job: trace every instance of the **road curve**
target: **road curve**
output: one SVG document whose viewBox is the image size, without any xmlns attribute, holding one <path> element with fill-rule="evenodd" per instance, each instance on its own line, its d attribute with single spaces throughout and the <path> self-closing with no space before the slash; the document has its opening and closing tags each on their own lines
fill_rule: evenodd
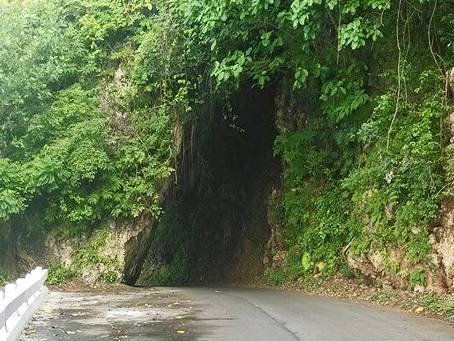
<svg viewBox="0 0 454 341">
<path fill-rule="evenodd" d="M 213 288 L 122 288 L 108 292 L 52 292 L 46 304 L 35 317 L 22 337 L 21 341 L 72 340 L 191 340 L 224 341 L 369 341 L 397 340 L 402 341 L 435 341 L 454 340 L 454 329 L 451 325 L 436 320 L 408 315 L 404 312 L 340 300 L 306 295 L 294 292 L 261 289 Z"/>
<path fill-rule="evenodd" d="M 205 336 L 200 340 L 245 340 L 295 341 L 350 340 L 354 341 L 397 340 L 454 340 L 454 329 L 445 324 L 435 320 L 411 317 L 405 313 L 396 311 L 333 299 L 306 295 L 298 293 L 273 290 L 239 289 L 213 289 L 190 288 L 182 290 L 183 294 L 201 303 L 204 308 L 199 313 L 199 317 L 212 333 Z"/>
</svg>

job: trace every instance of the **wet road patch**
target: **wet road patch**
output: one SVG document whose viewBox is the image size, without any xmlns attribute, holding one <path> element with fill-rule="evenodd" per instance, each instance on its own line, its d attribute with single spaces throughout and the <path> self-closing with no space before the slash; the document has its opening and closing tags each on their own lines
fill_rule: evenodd
<svg viewBox="0 0 454 341">
<path fill-rule="evenodd" d="M 79 292 L 66 292 L 52 291 L 47 301 L 35 315 L 29 326 L 24 332 L 20 341 L 99 340 L 192 340 L 196 337 L 189 329 L 187 324 L 196 310 L 189 301 L 179 297 L 177 292 L 163 288 L 127 288 L 117 291 L 105 292 L 101 291 Z"/>
</svg>

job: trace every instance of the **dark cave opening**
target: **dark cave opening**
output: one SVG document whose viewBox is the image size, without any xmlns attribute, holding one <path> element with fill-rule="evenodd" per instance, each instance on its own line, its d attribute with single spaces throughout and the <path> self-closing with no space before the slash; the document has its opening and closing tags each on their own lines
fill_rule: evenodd
<svg viewBox="0 0 454 341">
<path fill-rule="evenodd" d="M 253 281 L 263 270 L 263 256 L 265 245 L 269 238 L 270 228 L 267 222 L 268 206 L 268 197 L 273 188 L 279 183 L 281 171 L 279 162 L 273 155 L 273 145 L 276 134 L 274 111 L 274 89 L 259 90 L 250 88 L 235 95 L 230 103 L 231 115 L 223 115 L 220 110 L 210 116 L 208 129 L 198 133 L 200 139 L 197 143 L 198 149 L 191 159 L 191 171 L 187 173 L 189 180 L 175 192 L 177 211 L 182 223 L 182 228 L 188 232 L 189 282 L 204 283 L 243 283 Z"/>
</svg>

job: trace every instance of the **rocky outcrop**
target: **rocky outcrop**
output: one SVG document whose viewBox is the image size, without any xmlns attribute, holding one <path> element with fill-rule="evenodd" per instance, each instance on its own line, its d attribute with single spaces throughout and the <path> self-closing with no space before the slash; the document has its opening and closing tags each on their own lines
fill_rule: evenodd
<svg viewBox="0 0 454 341">
<path fill-rule="evenodd" d="M 277 209 L 281 194 L 281 191 L 277 189 L 273 189 L 268 199 L 268 204 L 267 221 L 270 228 L 270 238 L 265 246 L 265 250 L 263 262 L 265 268 L 271 268 L 280 265 L 285 259 L 285 251 L 283 251 L 283 239 L 280 222 L 278 210 Z"/>
<path fill-rule="evenodd" d="M 454 66 L 446 71 L 446 76 L 445 74 L 446 79 L 446 83 L 447 97 L 453 99 L 454 97 Z"/>
<path fill-rule="evenodd" d="M 45 243 L 45 252 L 42 264 L 50 267 L 58 265 L 76 272 L 84 282 L 91 285 L 103 279 L 104 274 L 111 272 L 116 279 L 133 284 L 140 273 L 141 266 L 149 237 L 149 232 L 152 228 L 152 222 L 145 215 L 133 221 L 121 224 L 111 223 L 102 229 L 97 231 L 90 237 L 82 236 L 75 238 L 68 238 L 64 236 L 49 235 Z"/>
<path fill-rule="evenodd" d="M 276 130 L 279 135 L 285 135 L 293 133 L 303 128 L 305 121 L 305 105 L 301 94 L 291 90 L 291 82 L 286 79 L 282 79 L 278 84 L 274 100 L 275 110 L 275 123 Z M 270 236 L 265 246 L 263 262 L 265 268 L 271 268 L 281 266 L 285 261 L 288 253 L 284 250 L 281 221 L 282 218 L 279 211 L 279 204 L 282 198 L 282 183 L 274 187 L 269 193 L 267 201 L 267 222 L 270 227 Z"/>
<path fill-rule="evenodd" d="M 408 289 L 411 285 L 409 278 L 409 274 L 416 272 L 424 271 L 424 267 L 418 264 L 414 265 L 409 262 L 403 249 L 397 246 L 391 246 L 387 249 L 380 248 L 379 246 L 372 246 L 367 253 L 356 255 L 350 252 L 347 253 L 347 263 L 349 267 L 356 270 L 364 276 L 374 282 L 379 282 L 384 287 L 392 287 L 402 289 Z M 419 284 L 414 284 L 413 288 L 418 291 L 424 290 L 424 287 Z"/>
<path fill-rule="evenodd" d="M 454 290 L 454 199 L 450 198 L 443 201 L 440 213 L 441 215 L 440 224 L 433 229 L 430 239 L 433 250 L 432 258 L 434 269 L 431 274 L 430 289 L 437 291 Z"/>
<path fill-rule="evenodd" d="M 454 200 L 447 200 L 442 203 L 442 207 L 440 211 L 440 224 L 434 228 L 430 234 L 430 241 L 432 250 L 428 258 L 430 263 L 426 264 L 413 264 L 407 260 L 405 251 L 401 248 L 396 246 L 390 246 L 386 249 L 372 245 L 367 253 L 359 255 L 355 255 L 351 253 L 347 253 L 347 262 L 350 267 L 357 270 L 362 274 L 374 280 L 380 281 L 387 285 L 402 289 L 406 289 L 411 286 L 417 291 L 427 290 L 438 293 L 442 293 L 454 290 Z M 424 274 L 425 281 L 425 287 L 411 283 L 410 273 L 420 272 Z"/>
<path fill-rule="evenodd" d="M 445 130 L 448 144 L 447 149 L 446 166 L 447 176 L 445 188 L 446 195 L 441 202 L 440 216 L 438 222 L 431 232 L 430 239 L 433 251 L 432 257 L 432 261 L 434 269 L 430 274 L 428 287 L 434 291 L 454 291 L 454 197 L 452 196 L 454 183 L 454 156 L 453 152 L 454 148 L 454 106 L 452 102 L 454 99 L 454 67 L 446 71 L 446 84 L 448 100 L 451 102 L 445 122 Z"/>
<path fill-rule="evenodd" d="M 142 217 L 133 228 L 135 232 L 123 245 L 124 254 L 123 281 L 128 284 L 135 284 L 140 275 L 144 263 L 151 243 L 151 234 L 153 226 L 152 220 L 147 217 Z M 127 230 L 131 230 L 131 228 L 127 228 Z"/>
</svg>

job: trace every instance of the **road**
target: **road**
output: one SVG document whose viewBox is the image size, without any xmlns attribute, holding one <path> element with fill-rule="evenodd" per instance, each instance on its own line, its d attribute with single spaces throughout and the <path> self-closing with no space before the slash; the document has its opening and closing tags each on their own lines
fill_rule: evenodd
<svg viewBox="0 0 454 341">
<path fill-rule="evenodd" d="M 88 341 L 97 340 L 192 340 L 227 341 L 321 341 L 342 340 L 361 341 L 390 340 L 409 341 L 418 340 L 433 341 L 454 340 L 454 328 L 448 324 L 436 320 L 409 315 L 404 312 L 340 300 L 306 295 L 299 293 L 274 290 L 256 289 L 170 288 L 125 288 L 106 291 L 66 292 L 51 291 L 46 303 L 36 315 L 22 336 L 21 341 L 72 340 Z"/>
</svg>

